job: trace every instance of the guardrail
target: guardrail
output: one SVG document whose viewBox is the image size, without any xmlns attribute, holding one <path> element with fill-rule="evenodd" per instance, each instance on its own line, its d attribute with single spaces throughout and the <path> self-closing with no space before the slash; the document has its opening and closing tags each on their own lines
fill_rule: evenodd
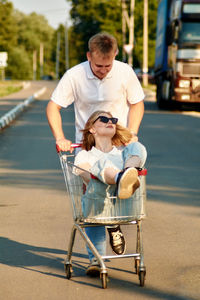
<svg viewBox="0 0 200 300">
<path fill-rule="evenodd" d="M 44 87 L 42 88 L 36 92 L 31 96 L 22 102 L 20 103 L 8 112 L 2 117 L 0 119 L 0 129 L 2 129 L 9 125 L 15 118 L 31 104 L 35 99 L 41 95 L 46 91 L 46 87 Z"/>
</svg>

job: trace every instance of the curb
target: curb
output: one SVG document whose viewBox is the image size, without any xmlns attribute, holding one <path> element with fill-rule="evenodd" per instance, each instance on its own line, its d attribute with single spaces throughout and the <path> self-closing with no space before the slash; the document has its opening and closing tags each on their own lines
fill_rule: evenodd
<svg viewBox="0 0 200 300">
<path fill-rule="evenodd" d="M 22 102 L 20 103 L 12 109 L 2 117 L 0 119 L 0 129 L 2 129 L 9 125 L 15 118 L 31 104 L 37 97 L 41 95 L 46 91 L 46 87 L 44 87 L 42 88 L 36 92 L 31 96 Z"/>
</svg>

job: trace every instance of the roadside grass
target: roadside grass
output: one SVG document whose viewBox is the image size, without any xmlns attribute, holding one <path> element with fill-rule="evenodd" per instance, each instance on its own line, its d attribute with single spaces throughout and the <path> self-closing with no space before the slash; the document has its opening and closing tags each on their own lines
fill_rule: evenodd
<svg viewBox="0 0 200 300">
<path fill-rule="evenodd" d="M 21 81 L 0 81 L 0 97 L 3 97 L 13 93 L 17 92 L 23 88 L 23 82 Z"/>
</svg>

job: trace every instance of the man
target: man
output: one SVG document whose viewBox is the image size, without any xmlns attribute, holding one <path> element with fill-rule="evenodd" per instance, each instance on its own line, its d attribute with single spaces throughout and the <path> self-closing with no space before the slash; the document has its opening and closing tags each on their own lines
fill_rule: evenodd
<svg viewBox="0 0 200 300">
<path fill-rule="evenodd" d="M 116 39 L 112 36 L 106 33 L 99 33 L 90 38 L 88 45 L 89 49 L 87 53 L 87 61 L 77 65 L 67 71 L 58 84 L 47 107 L 47 115 L 48 121 L 57 144 L 62 151 L 72 151 L 71 144 L 72 142 L 65 137 L 62 127 L 62 120 L 60 112 L 61 108 L 65 108 L 74 102 L 75 114 L 76 138 L 76 142 L 81 142 L 82 136 L 81 132 L 90 115 L 97 110 L 111 111 L 112 115 L 118 118 L 121 125 L 129 128 L 132 134 L 132 139 L 130 142 L 138 141 L 137 135 L 144 112 L 144 94 L 136 75 L 130 66 L 114 59 L 118 53 L 118 48 Z M 117 254 L 123 254 L 125 250 L 125 241 L 119 225 L 108 229 L 112 250 Z M 87 233 L 101 255 L 104 255 L 105 249 L 105 234 L 102 230 L 103 227 L 90 227 L 86 228 Z M 100 271 L 96 268 L 97 263 L 93 259 L 87 271 L 87 275 L 96 275 Z M 93 255 L 88 248 L 89 256 Z"/>
</svg>

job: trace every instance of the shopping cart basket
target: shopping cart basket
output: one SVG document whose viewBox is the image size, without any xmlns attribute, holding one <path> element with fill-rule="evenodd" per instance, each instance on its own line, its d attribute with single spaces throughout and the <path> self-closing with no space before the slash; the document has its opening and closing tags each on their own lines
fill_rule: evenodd
<svg viewBox="0 0 200 300">
<path fill-rule="evenodd" d="M 84 198 L 85 186 L 80 176 L 78 176 L 76 170 L 81 169 L 73 164 L 74 155 L 62 153 L 57 146 L 57 151 L 59 155 L 61 165 L 63 172 L 67 190 L 70 199 L 74 222 L 71 233 L 67 257 L 65 261 L 65 270 L 67 279 L 70 279 L 72 275 L 72 252 L 77 229 L 85 242 L 91 250 L 96 258 L 101 268 L 100 276 L 102 284 L 102 288 L 107 288 L 107 277 L 108 273 L 104 261 L 110 259 L 128 258 L 133 257 L 135 261 L 135 270 L 140 282 L 140 286 L 144 286 L 145 282 L 146 270 L 144 263 L 144 257 L 142 235 L 142 219 L 144 219 L 146 215 L 145 207 L 146 199 L 146 177 L 147 171 L 145 168 L 137 170 L 140 178 L 140 187 L 137 189 L 132 197 L 128 199 L 120 199 L 115 196 L 108 197 L 100 202 L 95 200 L 95 194 L 91 194 L 91 200 L 85 203 Z M 136 240 L 136 253 L 117 255 L 111 255 L 101 256 L 85 232 L 84 228 L 91 226 L 122 225 L 136 225 L 137 229 Z M 80 147 L 79 143 L 70 145 L 75 148 Z M 83 207 L 83 201 L 84 203 L 84 208 Z"/>
</svg>

